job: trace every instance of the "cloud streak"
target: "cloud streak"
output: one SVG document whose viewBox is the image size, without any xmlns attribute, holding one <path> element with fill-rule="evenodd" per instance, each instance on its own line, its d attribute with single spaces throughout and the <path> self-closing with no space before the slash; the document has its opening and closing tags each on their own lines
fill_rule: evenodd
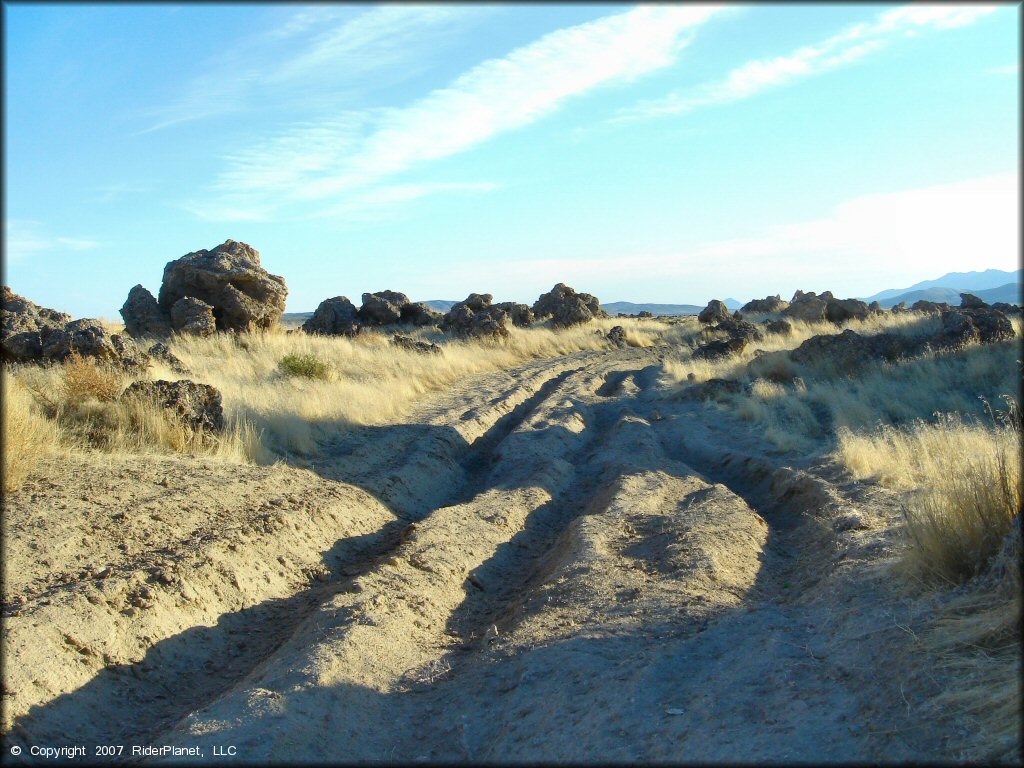
<svg viewBox="0 0 1024 768">
<path fill-rule="evenodd" d="M 226 158 L 228 167 L 214 183 L 215 203 L 201 207 L 223 213 L 248 209 L 266 212 L 288 203 L 335 201 L 429 162 L 461 153 L 504 133 L 527 126 L 558 110 L 570 99 L 602 87 L 630 81 L 673 64 L 694 30 L 723 9 L 715 5 L 647 6 L 552 32 L 504 57 L 484 61 L 451 82 L 407 106 L 341 114 L 328 124 L 298 124 L 279 136 Z"/>
<path fill-rule="evenodd" d="M 627 122 L 661 116 L 683 114 L 706 106 L 739 101 L 771 89 L 851 64 L 903 37 L 916 35 L 928 29 L 943 30 L 966 26 L 997 10 L 999 6 L 972 5 L 967 7 L 948 5 L 934 6 L 910 5 L 881 13 L 874 22 L 857 24 L 817 44 L 802 47 L 784 56 L 750 61 L 734 69 L 722 80 L 700 86 L 691 91 L 676 91 L 663 98 L 644 101 L 618 113 L 611 122 Z"/>
<path fill-rule="evenodd" d="M 94 250 L 103 246 L 99 241 L 81 237 L 58 236 L 47 233 L 39 222 L 12 218 L 5 223 L 4 234 L 4 250 L 7 258 L 14 262 L 19 262 L 33 256 L 62 251 L 80 252 Z"/>
</svg>

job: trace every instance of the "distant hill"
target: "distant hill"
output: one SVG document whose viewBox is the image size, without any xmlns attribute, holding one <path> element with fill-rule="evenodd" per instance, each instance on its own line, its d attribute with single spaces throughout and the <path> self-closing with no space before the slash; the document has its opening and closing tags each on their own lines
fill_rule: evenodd
<svg viewBox="0 0 1024 768">
<path fill-rule="evenodd" d="M 893 305 L 901 300 L 897 297 L 912 292 L 938 288 L 953 291 L 957 294 L 961 292 L 971 292 L 982 297 L 977 291 L 1002 288 L 1009 284 L 1020 284 L 1023 269 L 1014 272 L 992 269 L 982 271 L 962 272 L 952 272 L 935 279 L 923 281 L 905 288 L 888 289 L 862 299 L 868 302 L 876 300 L 883 306 L 893 306 L 884 300 L 893 299 Z M 1019 299 L 1012 299 L 1016 304 Z M 935 301 L 943 299 L 927 299 Z"/>
<path fill-rule="evenodd" d="M 454 305 L 459 302 L 456 300 L 429 300 L 421 302 L 430 308 L 443 313 L 449 312 Z"/>
<path fill-rule="evenodd" d="M 705 307 L 696 305 L 676 304 L 636 303 L 621 301 L 602 304 L 602 308 L 612 316 L 622 313 L 627 314 L 637 314 L 642 311 L 647 311 L 657 316 L 678 316 L 698 314 Z"/>
<path fill-rule="evenodd" d="M 1020 289 L 1020 283 L 1013 282 L 989 289 L 980 289 L 933 287 L 910 291 L 879 300 L 879 304 L 884 308 L 889 308 L 902 301 L 909 307 L 915 302 L 921 300 L 936 302 L 945 302 L 955 306 L 961 303 L 960 293 L 966 292 L 971 293 L 988 303 L 1002 302 L 1016 304 L 1021 304 Z"/>
</svg>

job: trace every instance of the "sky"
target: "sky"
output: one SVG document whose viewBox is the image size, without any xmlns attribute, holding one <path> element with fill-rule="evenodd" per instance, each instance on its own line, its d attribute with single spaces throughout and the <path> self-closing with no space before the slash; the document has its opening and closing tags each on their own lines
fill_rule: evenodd
<svg viewBox="0 0 1024 768">
<path fill-rule="evenodd" d="M 1011 5 L 597 5 L 467 4 L 385 5 L 44 4 L 7 2 L 4 6 L 4 282 L 29 300 L 79 316 L 112 318 L 137 282 L 157 294 L 165 263 L 232 238 L 256 247 L 266 269 L 287 279 L 289 312 L 311 311 L 326 297 L 392 289 L 418 300 L 463 298 L 472 291 L 529 304 L 559 281 L 610 301 L 703 304 L 712 298 L 748 299 L 803 289 L 860 297 L 955 271 L 1019 268 L 1020 6 Z"/>
</svg>

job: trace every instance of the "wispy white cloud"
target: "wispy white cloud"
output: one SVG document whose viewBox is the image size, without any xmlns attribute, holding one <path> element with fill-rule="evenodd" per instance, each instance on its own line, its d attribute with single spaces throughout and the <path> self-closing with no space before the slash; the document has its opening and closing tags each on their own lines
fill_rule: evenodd
<svg viewBox="0 0 1024 768">
<path fill-rule="evenodd" d="M 629 253 L 599 258 L 570 258 L 504 259 L 494 263 L 464 262 L 410 276 L 426 292 L 478 290 L 480 285 L 500 285 L 507 295 L 529 296 L 563 280 L 582 290 L 591 290 L 606 299 L 626 298 L 635 280 L 635 300 L 687 302 L 734 295 L 759 296 L 797 289 L 838 290 L 846 295 L 869 294 L 888 287 L 916 282 L 923 275 L 994 267 L 1014 270 L 1019 253 L 1019 177 L 1015 172 L 923 188 L 861 196 L 840 204 L 822 218 L 781 225 L 733 239 L 709 242 L 665 253 Z M 674 294 L 651 297 L 651 285 L 673 286 Z M 706 296 L 686 295 L 685 285 L 701 285 Z"/>
<path fill-rule="evenodd" d="M 404 107 L 345 113 L 330 123 L 298 124 L 283 134 L 226 158 L 228 166 L 211 187 L 216 199 L 199 207 L 233 211 L 316 201 L 343 202 L 339 199 L 431 161 L 464 152 L 498 135 L 526 126 L 559 109 L 568 100 L 602 86 L 630 81 L 672 64 L 694 30 L 723 9 L 718 5 L 645 6 L 553 32 L 500 58 L 486 60 L 447 85 Z"/>
<path fill-rule="evenodd" d="M 12 219 L 5 222 L 4 231 L 4 250 L 7 258 L 14 262 L 21 261 L 31 256 L 68 251 L 77 252 L 93 250 L 103 246 L 99 241 L 81 237 L 56 236 L 47 232 L 40 222 L 18 219 Z"/>
<path fill-rule="evenodd" d="M 473 22 L 493 12 L 490 7 L 412 5 L 398 4 L 372 8 L 353 16 L 354 6 L 317 5 L 298 10 L 268 31 L 215 52 L 206 71 L 183 84 L 180 93 L 147 113 L 151 123 L 138 133 L 143 134 L 202 119 L 272 106 L 278 110 L 292 105 L 305 109 L 332 106 L 342 94 L 392 85 L 420 71 L 449 38 L 464 31 Z"/>
<path fill-rule="evenodd" d="M 731 71 L 723 80 L 703 85 L 689 91 L 676 91 L 663 98 L 644 101 L 622 111 L 612 118 L 613 122 L 625 122 L 665 115 L 686 113 L 705 106 L 738 101 L 765 91 L 850 64 L 888 45 L 901 36 L 912 36 L 927 29 L 948 29 L 970 25 L 980 18 L 997 10 L 999 5 L 980 5 L 966 6 L 944 5 L 912 5 L 889 10 L 879 15 L 873 22 L 857 24 L 819 43 L 802 47 L 784 56 L 750 61 Z"/>
</svg>

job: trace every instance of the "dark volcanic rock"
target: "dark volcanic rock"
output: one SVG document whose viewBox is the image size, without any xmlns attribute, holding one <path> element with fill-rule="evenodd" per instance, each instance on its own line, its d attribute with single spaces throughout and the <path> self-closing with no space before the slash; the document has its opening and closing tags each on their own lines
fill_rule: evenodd
<svg viewBox="0 0 1024 768">
<path fill-rule="evenodd" d="M 148 353 L 151 358 L 161 361 L 169 367 L 175 372 L 183 375 L 187 375 L 191 373 L 181 360 L 170 351 L 166 344 L 157 342 L 149 348 Z"/>
<path fill-rule="evenodd" d="M 881 360 L 892 361 L 919 351 L 921 346 L 909 338 L 889 333 L 884 333 L 871 336 L 863 336 L 848 328 L 840 334 L 814 336 L 789 353 L 790 360 L 802 364 L 819 365 L 826 364 L 845 373 L 855 373 L 870 363 Z"/>
<path fill-rule="evenodd" d="M 878 301 L 872 301 L 868 306 L 868 310 L 869 314 L 882 314 L 884 311 Z"/>
<path fill-rule="evenodd" d="M 772 313 L 781 312 L 789 306 L 789 302 L 781 299 L 781 295 L 769 296 L 763 299 L 755 299 L 750 301 L 741 308 L 742 313 Z"/>
<path fill-rule="evenodd" d="M 699 322 L 707 324 L 714 323 L 730 319 L 732 316 L 725 304 L 721 300 L 713 299 L 707 305 L 698 315 Z"/>
<path fill-rule="evenodd" d="M 125 332 L 134 337 L 150 337 L 165 338 L 170 335 L 172 328 L 168 317 L 160 307 L 155 297 L 139 283 L 131 289 L 125 302 L 119 311 L 125 323 Z"/>
<path fill-rule="evenodd" d="M 765 327 L 768 332 L 771 333 L 783 335 L 788 335 L 792 333 L 792 324 L 785 320 L 781 319 L 777 320 L 765 321 Z"/>
<path fill-rule="evenodd" d="M 202 337 L 214 334 L 217 329 L 213 306 L 197 298 L 190 296 L 186 296 L 176 301 L 170 310 L 171 323 L 174 330 L 182 334 L 193 335 Z"/>
<path fill-rule="evenodd" d="M 529 327 L 534 320 L 534 314 L 528 305 L 520 303 L 510 302 L 503 302 L 492 305 L 497 309 L 499 309 L 507 313 L 513 325 L 520 327 Z"/>
<path fill-rule="evenodd" d="M 550 317 L 555 326 L 569 326 L 584 323 L 596 318 L 601 318 L 609 316 L 600 306 L 599 300 L 593 295 L 586 293 L 576 293 L 574 289 L 562 283 L 558 283 L 547 293 L 541 295 L 532 307 L 533 314 L 539 319 Z"/>
<path fill-rule="evenodd" d="M 781 313 L 788 317 L 807 322 L 818 322 L 824 320 L 826 316 L 827 302 L 831 294 L 826 292 L 819 296 L 812 292 L 807 293 L 797 290 L 789 306 Z"/>
<path fill-rule="evenodd" d="M 442 350 L 439 345 L 432 343 L 415 340 L 407 336 L 396 334 L 392 338 L 392 343 L 399 347 L 410 351 L 427 354 L 439 354 Z"/>
<path fill-rule="evenodd" d="M 960 293 L 961 303 L 961 308 L 978 309 L 985 309 L 990 308 L 988 304 L 978 297 L 969 293 Z"/>
<path fill-rule="evenodd" d="M 388 290 L 375 293 L 362 293 L 362 305 L 358 311 L 359 318 L 368 325 L 385 325 L 396 324 L 401 321 L 401 311 L 403 307 L 410 303 L 408 298 L 405 294 Z"/>
<path fill-rule="evenodd" d="M 920 300 L 911 305 L 911 310 L 923 312 L 931 314 L 939 314 L 952 308 L 945 302 L 938 303 L 925 300 Z"/>
<path fill-rule="evenodd" d="M 2 343 L 4 359 L 14 362 L 25 362 L 38 361 L 42 355 L 42 332 L 46 330 L 61 330 L 72 320 L 71 315 L 36 305 L 3 285 L 2 326 Z"/>
<path fill-rule="evenodd" d="M 624 328 L 621 326 L 615 326 L 610 329 L 607 335 L 608 340 L 617 346 L 622 347 L 627 345 L 626 337 Z"/>
<path fill-rule="evenodd" d="M 826 319 L 834 323 L 838 324 L 850 319 L 866 319 L 869 313 L 868 305 L 863 301 L 856 299 L 838 299 L 832 298 L 826 301 Z"/>
<path fill-rule="evenodd" d="M 720 321 L 715 325 L 708 328 L 709 331 L 721 331 L 727 333 L 731 338 L 740 339 L 747 342 L 752 341 L 759 341 L 763 339 L 763 335 L 757 326 L 750 322 L 732 317 L 728 317 Z"/>
<path fill-rule="evenodd" d="M 322 301 L 318 306 L 313 315 L 302 324 L 301 329 L 308 334 L 354 336 L 359 333 L 358 311 L 348 298 L 344 296 L 336 296 Z"/>
<path fill-rule="evenodd" d="M 714 360 L 726 357 L 741 352 L 746 346 L 747 342 L 741 338 L 730 338 L 725 340 L 717 340 L 706 343 L 697 347 L 693 354 L 693 359 L 699 359 Z"/>
<path fill-rule="evenodd" d="M 443 318 L 443 314 L 434 310 L 422 303 L 409 303 L 402 307 L 400 314 L 403 323 L 408 323 L 419 326 L 439 325 Z"/>
<path fill-rule="evenodd" d="M 260 266 L 259 253 L 247 244 L 229 240 L 209 251 L 203 250 L 188 254 L 166 265 L 158 302 L 164 313 L 171 313 L 174 306 L 185 297 L 199 299 L 212 307 L 217 330 L 242 332 L 269 328 L 278 324 L 284 311 L 287 294 L 287 287 L 283 278 L 269 273 Z"/>
<path fill-rule="evenodd" d="M 991 305 L 991 308 L 1001 312 L 1008 317 L 1021 315 L 1022 311 L 1020 306 L 1008 303 L 1000 302 L 996 302 Z"/>
<path fill-rule="evenodd" d="M 220 391 L 211 386 L 186 380 L 172 382 L 161 380 L 156 381 L 138 381 L 129 386 L 121 396 L 122 399 L 137 398 L 151 399 L 164 408 L 173 411 L 182 423 L 194 430 L 221 431 L 225 425 Z"/>
<path fill-rule="evenodd" d="M 444 316 L 442 327 L 446 330 L 468 338 L 491 338 L 497 340 L 507 339 L 510 335 L 507 327 L 509 320 L 509 315 L 502 310 L 492 306 L 487 307 L 478 312 L 474 312 L 466 303 L 460 303 L 453 306 L 451 310 Z"/>
</svg>

